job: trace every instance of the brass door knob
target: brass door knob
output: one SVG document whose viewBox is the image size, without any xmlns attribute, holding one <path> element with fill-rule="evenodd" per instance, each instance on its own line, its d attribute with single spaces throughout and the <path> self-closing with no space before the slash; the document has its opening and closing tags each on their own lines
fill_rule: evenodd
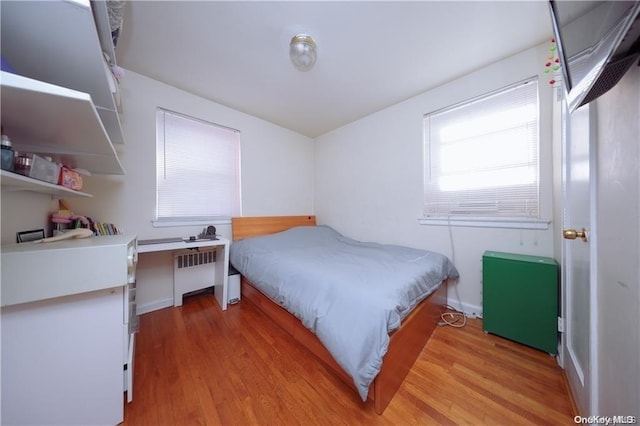
<svg viewBox="0 0 640 426">
<path fill-rule="evenodd" d="M 567 228 L 563 229 L 563 238 L 573 240 L 579 238 L 586 242 L 588 241 L 588 232 L 584 227 L 580 230 L 577 230 L 569 228 Z"/>
</svg>

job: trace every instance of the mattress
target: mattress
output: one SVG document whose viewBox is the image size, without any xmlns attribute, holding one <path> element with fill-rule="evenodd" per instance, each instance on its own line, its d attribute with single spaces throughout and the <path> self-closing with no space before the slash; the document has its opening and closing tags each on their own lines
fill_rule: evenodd
<svg viewBox="0 0 640 426">
<path fill-rule="evenodd" d="M 301 320 L 303 325 L 315 334 L 345 372 L 351 376 L 362 400 L 366 400 L 369 387 L 381 368 L 383 359 L 389 344 L 389 333 L 400 327 L 402 321 L 414 307 L 439 287 L 445 279 L 458 279 L 458 271 L 447 257 L 440 253 L 408 247 L 357 241 L 342 235 L 330 227 L 325 225 L 296 227 L 280 233 L 234 241 L 230 247 L 230 263 L 261 292 Z"/>
</svg>

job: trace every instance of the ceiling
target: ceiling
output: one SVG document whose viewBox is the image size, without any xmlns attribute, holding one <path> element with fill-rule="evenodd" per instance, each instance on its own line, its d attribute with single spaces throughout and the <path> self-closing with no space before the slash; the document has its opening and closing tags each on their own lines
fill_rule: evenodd
<svg viewBox="0 0 640 426">
<path fill-rule="evenodd" d="M 302 2 L 234 1 L 128 1 L 125 8 L 123 29 L 116 49 L 117 63 L 122 67 L 313 138 L 509 56 L 548 40 L 552 32 L 547 1 L 394 1 Z M 314 68 L 307 72 L 296 71 L 288 57 L 288 43 L 292 36 L 300 32 L 311 34 L 318 44 L 318 58 Z"/>
</svg>

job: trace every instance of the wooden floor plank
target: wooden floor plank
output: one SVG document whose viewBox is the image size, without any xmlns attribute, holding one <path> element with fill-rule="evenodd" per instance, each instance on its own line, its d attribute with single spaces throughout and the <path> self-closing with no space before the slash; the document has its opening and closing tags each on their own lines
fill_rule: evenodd
<svg viewBox="0 0 640 426">
<path fill-rule="evenodd" d="M 562 373 L 554 358 L 545 353 L 483 332 L 481 320 L 470 320 L 465 328 L 442 327 L 437 329 L 383 415 L 376 414 L 371 403 L 363 403 L 355 391 L 330 372 L 312 355 L 299 345 L 283 330 L 267 319 L 247 300 L 222 312 L 209 292 L 184 298 L 182 307 L 159 310 L 141 316 L 135 356 L 134 401 L 126 405 L 124 425 L 373 425 L 443 425 L 466 424 L 518 425 L 535 424 L 573 424 L 573 414 Z"/>
</svg>

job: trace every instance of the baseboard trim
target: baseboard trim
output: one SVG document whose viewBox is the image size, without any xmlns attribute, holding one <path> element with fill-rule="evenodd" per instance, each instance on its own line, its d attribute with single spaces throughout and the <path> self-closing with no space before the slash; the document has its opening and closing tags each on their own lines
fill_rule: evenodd
<svg viewBox="0 0 640 426">
<path fill-rule="evenodd" d="M 167 299 L 154 301 L 149 303 L 143 304 L 139 304 L 136 306 L 137 314 L 140 315 L 154 311 L 162 309 L 173 306 L 174 302 L 173 298 L 169 298 Z"/>
<path fill-rule="evenodd" d="M 480 306 L 462 302 L 448 298 L 447 303 L 449 306 L 470 316 L 474 316 L 480 318 L 482 317 L 482 307 Z M 173 298 L 166 298 L 168 299 L 158 300 L 148 303 L 137 305 L 137 313 L 141 315 L 147 313 L 173 306 L 174 303 Z"/>
<path fill-rule="evenodd" d="M 474 316 L 472 317 L 482 318 L 483 313 L 482 306 L 474 305 L 456 300 L 449 297 L 447 300 L 447 304 L 451 307 L 459 311 L 464 313 L 468 316 Z"/>
<path fill-rule="evenodd" d="M 569 383 L 568 378 L 566 374 L 566 370 L 562 369 L 562 376 L 569 400 L 572 411 L 574 416 L 580 416 L 580 414 L 578 410 L 577 405 L 575 401 L 574 396 Z"/>
</svg>

